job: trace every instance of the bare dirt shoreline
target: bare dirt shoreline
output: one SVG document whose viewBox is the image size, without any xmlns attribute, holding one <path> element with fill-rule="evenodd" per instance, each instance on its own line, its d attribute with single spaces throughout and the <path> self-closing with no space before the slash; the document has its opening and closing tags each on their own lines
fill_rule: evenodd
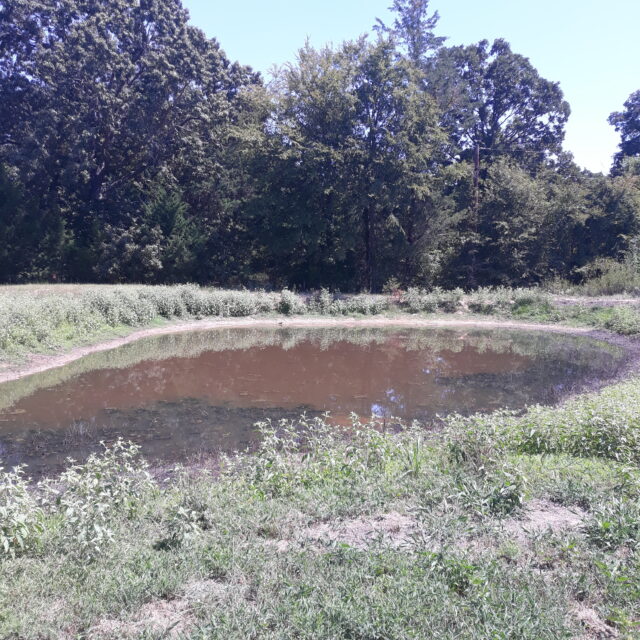
<svg viewBox="0 0 640 640">
<path fill-rule="evenodd" d="M 4 370 L 0 369 L 0 383 L 18 379 L 50 369 L 61 367 L 90 354 L 113 349 L 136 341 L 146 337 L 183 332 L 208 330 L 220 328 L 269 327 L 405 327 L 461 327 L 494 329 L 498 328 L 542 331 L 569 334 L 579 334 L 607 341 L 626 348 L 631 352 L 631 359 L 635 365 L 640 359 L 640 343 L 625 337 L 589 328 L 511 321 L 450 318 L 419 318 L 403 316 L 395 317 L 349 318 L 306 317 L 300 318 L 280 317 L 258 318 L 254 317 L 238 318 L 218 318 L 169 323 L 164 326 L 135 330 L 125 336 L 111 339 L 87 346 L 76 347 L 66 352 L 52 355 L 34 354 L 28 357 L 27 362 L 16 365 L 6 364 Z"/>
</svg>

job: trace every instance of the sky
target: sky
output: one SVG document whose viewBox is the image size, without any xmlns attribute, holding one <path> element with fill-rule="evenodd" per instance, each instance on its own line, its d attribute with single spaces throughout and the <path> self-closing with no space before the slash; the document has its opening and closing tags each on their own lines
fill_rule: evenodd
<svg viewBox="0 0 640 640">
<path fill-rule="evenodd" d="M 448 37 L 446 45 L 469 44 L 484 39 L 505 38 L 516 52 L 528 57 L 544 78 L 559 82 L 573 110 L 566 128 L 565 148 L 573 153 L 578 164 L 590 170 L 608 172 L 620 138 L 607 121 L 610 112 L 622 110 L 624 102 L 632 92 L 640 89 L 640 0 L 431 0 L 430 9 L 439 11 L 440 19 L 437 34 Z M 394 20 L 388 9 L 390 0 L 182 0 L 191 13 L 191 22 L 218 40 L 229 57 L 260 71 L 267 77 L 271 68 L 295 60 L 296 53 L 307 39 L 316 47 L 351 39 L 370 31 L 377 17 L 390 24 Z"/>
</svg>

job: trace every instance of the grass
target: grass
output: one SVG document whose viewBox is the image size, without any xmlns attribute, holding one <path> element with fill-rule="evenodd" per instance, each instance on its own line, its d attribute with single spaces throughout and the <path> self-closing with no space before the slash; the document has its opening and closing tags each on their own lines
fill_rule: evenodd
<svg viewBox="0 0 640 640">
<path fill-rule="evenodd" d="M 555 304 L 553 296 L 541 290 L 527 289 L 488 288 L 465 294 L 462 290 L 446 291 L 438 289 L 427 291 L 415 288 L 389 295 L 339 295 L 323 290 L 314 294 L 299 294 L 286 290 L 279 292 L 218 290 L 191 285 L 169 286 L 99 286 L 43 285 L 45 286 L 0 287 L 0 360 L 12 361 L 31 353 L 44 353 L 97 341 L 112 336 L 125 334 L 137 328 L 150 327 L 170 321 L 254 316 L 299 315 L 344 316 L 415 314 L 462 314 L 469 317 L 488 316 L 552 323 L 561 323 L 602 328 L 626 335 L 640 334 L 640 314 L 637 307 L 626 308 L 587 306 L 580 304 Z"/>
<path fill-rule="evenodd" d="M 640 618 L 640 474 L 638 467 L 640 380 L 631 380 L 596 394 L 581 396 L 558 408 L 533 408 L 523 416 L 492 415 L 448 419 L 440 432 L 425 432 L 414 425 L 391 431 L 355 420 L 347 434 L 323 419 L 264 424 L 261 450 L 226 458 L 215 472 L 206 469 L 174 470 L 168 479 L 150 476 L 135 447 L 123 443 L 26 491 L 20 474 L 4 472 L 0 497 L 5 552 L 0 552 L 0 637 L 5 638 L 453 638 L 520 638 L 636 637 Z M 601 435 L 611 427 L 617 433 L 603 445 Z"/>
</svg>

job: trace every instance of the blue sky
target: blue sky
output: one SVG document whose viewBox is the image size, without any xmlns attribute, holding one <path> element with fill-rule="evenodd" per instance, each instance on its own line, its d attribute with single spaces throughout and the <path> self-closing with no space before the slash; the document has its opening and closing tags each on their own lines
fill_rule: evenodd
<svg viewBox="0 0 640 640">
<path fill-rule="evenodd" d="M 579 164 L 594 171 L 608 171 L 619 138 L 607 121 L 608 113 L 620 109 L 631 92 L 640 89 L 640 0 L 432 0 L 430 6 L 440 13 L 439 35 L 448 36 L 448 44 L 466 44 L 483 39 L 506 38 L 512 45 L 513 50 L 528 57 L 544 77 L 559 82 L 572 108 L 572 115 L 567 126 L 565 148 L 573 152 Z M 202 28 L 209 36 L 217 38 L 230 58 L 252 66 L 266 75 L 272 66 L 294 60 L 297 51 L 308 37 L 315 47 L 350 39 L 370 30 L 377 16 L 390 23 L 389 0 L 235 0 L 183 0 L 191 15 L 192 23 Z"/>
</svg>

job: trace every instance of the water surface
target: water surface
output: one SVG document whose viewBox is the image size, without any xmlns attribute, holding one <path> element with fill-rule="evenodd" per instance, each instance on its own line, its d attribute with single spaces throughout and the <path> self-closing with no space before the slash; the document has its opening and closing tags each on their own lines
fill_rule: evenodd
<svg viewBox="0 0 640 640">
<path fill-rule="evenodd" d="M 31 475 L 59 471 L 67 455 L 81 460 L 103 440 L 109 443 L 120 436 L 141 443 L 145 455 L 153 461 L 176 462 L 200 454 L 244 448 L 256 440 L 254 422 L 269 418 L 296 417 L 303 413 L 330 412 L 335 419 L 344 423 L 352 412 L 367 417 L 414 419 L 427 422 L 440 414 L 488 411 L 503 407 L 518 409 L 532 403 L 552 403 L 596 380 L 606 379 L 616 374 L 626 359 L 623 349 L 589 338 L 550 333 L 495 330 L 378 328 L 250 329 L 244 327 L 152 337 L 106 352 L 94 354 L 69 365 L 0 386 L 0 452 L 5 466 L 27 462 Z"/>
</svg>

